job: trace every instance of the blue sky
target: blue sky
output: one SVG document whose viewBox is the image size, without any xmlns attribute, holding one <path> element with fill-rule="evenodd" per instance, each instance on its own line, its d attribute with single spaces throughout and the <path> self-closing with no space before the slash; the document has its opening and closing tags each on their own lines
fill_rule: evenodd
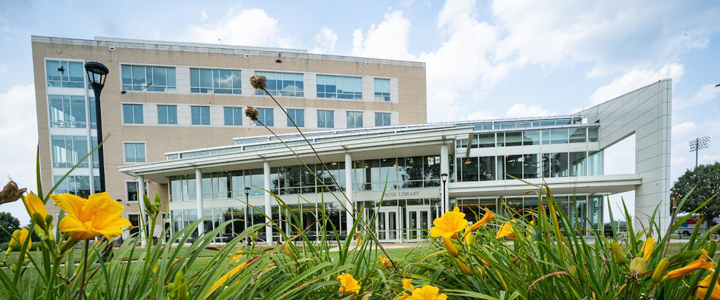
<svg viewBox="0 0 720 300">
<path fill-rule="evenodd" d="M 692 137 L 712 136 L 711 148 L 700 153 L 700 163 L 712 163 L 720 159 L 720 88 L 713 88 L 720 80 L 720 21 L 720 3 L 713 1 L 528 1 L 412 1 L 305 1 L 292 3 L 285 1 L 55 1 L 24 1 L 8 0 L 0 2 L 0 141 L 0 171 L 23 185 L 35 190 L 33 168 L 37 131 L 34 103 L 30 35 L 39 35 L 91 39 L 95 36 L 299 48 L 318 53 L 415 60 L 427 62 L 429 121 L 438 121 L 566 114 L 620 95 L 663 78 L 673 78 L 673 119 L 672 180 L 694 165 L 694 155 L 688 151 L 688 142 Z M 633 161 L 632 142 L 624 142 L 606 151 L 606 173 L 625 173 L 629 161 Z M 26 221 L 19 204 L 1 206 L 0 210 L 11 211 Z M 625 197 L 632 203 L 632 194 Z"/>
</svg>

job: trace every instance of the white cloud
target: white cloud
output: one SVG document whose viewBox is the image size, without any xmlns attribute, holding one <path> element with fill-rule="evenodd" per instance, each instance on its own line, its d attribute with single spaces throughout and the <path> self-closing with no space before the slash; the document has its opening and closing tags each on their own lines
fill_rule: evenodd
<svg viewBox="0 0 720 300">
<path fill-rule="evenodd" d="M 0 95 L 0 139 L 3 145 L 0 149 L 0 173 L 0 185 L 5 186 L 4 178 L 11 177 L 20 187 L 26 187 L 30 190 L 36 191 L 35 170 L 35 154 L 38 141 L 37 134 L 37 122 L 35 104 L 34 89 L 33 85 L 20 85 L 11 87 L 8 91 Z M 24 224 L 29 221 L 23 205 L 18 202 L 0 206 L 0 210 L 10 212 Z"/>
<path fill-rule="evenodd" d="M 291 43 L 290 39 L 282 37 L 280 33 L 281 29 L 278 24 L 278 20 L 269 16 L 263 9 L 231 9 L 224 18 L 215 23 L 201 24 L 197 24 L 187 27 L 184 33 L 177 38 L 184 41 L 252 46 L 290 47 Z"/>
<path fill-rule="evenodd" d="M 689 121 L 677 124 L 676 124 L 672 126 L 672 135 L 674 138 L 678 138 L 679 136 L 683 136 L 691 132 L 697 128 L 696 123 L 692 121 Z"/>
<path fill-rule="evenodd" d="M 673 108 L 679 109 L 683 109 L 688 107 L 701 105 L 706 103 L 712 100 L 718 100 L 718 96 L 720 95 L 720 88 L 716 88 L 714 84 L 709 84 L 701 87 L 691 99 L 687 101 L 683 101 L 682 99 L 677 99 L 679 100 L 673 102 Z"/>
<path fill-rule="evenodd" d="M 635 69 L 627 72 L 620 77 L 615 79 L 610 83 L 597 89 L 590 97 L 593 105 L 598 104 L 617 97 L 646 85 L 653 83 L 666 78 L 672 78 L 674 85 L 680 81 L 685 72 L 682 64 L 673 63 L 664 65 L 660 70 L 643 70 Z"/>
<path fill-rule="evenodd" d="M 311 51 L 314 53 L 327 53 L 333 51 L 335 47 L 336 43 L 338 39 L 338 35 L 331 29 L 326 27 L 322 27 L 315 36 L 315 41 L 316 47 Z"/>
<path fill-rule="evenodd" d="M 513 104 L 506 112 L 506 116 L 511 118 L 532 117 L 555 115 L 558 113 L 552 112 L 548 109 L 543 107 L 540 105 L 516 104 Z"/>
<path fill-rule="evenodd" d="M 484 120 L 497 119 L 498 117 L 493 113 L 489 111 L 481 110 L 470 113 L 467 117 L 467 120 Z"/>
<path fill-rule="evenodd" d="M 410 20 L 404 17 L 402 11 L 390 11 L 385 13 L 383 21 L 378 24 L 372 24 L 365 35 L 362 29 L 356 29 L 353 33 L 353 43 L 352 56 L 392 59 L 415 60 L 414 56 L 410 55 L 408 51 L 408 35 L 410 30 L 411 24 Z"/>
<path fill-rule="evenodd" d="M 571 65 L 578 62 L 592 63 L 592 69 L 587 73 L 587 77 L 603 77 L 618 72 L 651 68 L 669 61 L 677 61 L 681 54 L 693 49 L 706 47 L 713 32 L 720 30 L 720 12 L 709 5 L 686 5 L 683 1 L 664 2 L 660 5 L 654 1 L 646 0 L 629 2 L 620 0 L 598 1 L 590 3 L 567 0 L 554 1 L 550 3 L 543 1 L 521 0 L 517 1 L 493 1 L 492 13 L 507 36 L 499 45 L 496 60 L 513 59 L 521 66 L 526 64 L 561 65 Z"/>
</svg>

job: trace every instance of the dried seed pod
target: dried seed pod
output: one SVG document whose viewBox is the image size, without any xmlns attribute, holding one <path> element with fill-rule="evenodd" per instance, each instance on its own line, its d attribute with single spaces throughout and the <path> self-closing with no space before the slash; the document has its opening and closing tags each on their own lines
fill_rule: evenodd
<svg viewBox="0 0 720 300">
<path fill-rule="evenodd" d="M 264 76 L 255 75 L 250 78 L 250 82 L 253 88 L 258 89 L 265 89 L 267 86 L 267 80 L 265 76 Z"/>
<path fill-rule="evenodd" d="M 245 115 L 249 118 L 254 122 L 257 122 L 259 114 L 258 110 L 252 106 L 248 106 L 245 111 Z"/>
<path fill-rule="evenodd" d="M 15 182 L 11 180 L 5 186 L 0 193 L 0 204 L 8 203 L 13 202 L 21 198 L 22 194 L 26 192 L 27 188 L 19 188 Z"/>
</svg>

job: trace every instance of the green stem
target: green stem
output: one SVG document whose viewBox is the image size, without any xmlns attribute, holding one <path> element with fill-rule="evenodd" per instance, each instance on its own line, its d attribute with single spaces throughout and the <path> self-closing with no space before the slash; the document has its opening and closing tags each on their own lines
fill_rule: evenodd
<svg viewBox="0 0 720 300">
<path fill-rule="evenodd" d="M 85 240 L 84 255 L 83 270 L 79 293 L 79 299 L 81 299 L 85 298 L 83 293 L 85 283 L 87 267 L 87 260 L 89 244 L 89 240 Z"/>
</svg>

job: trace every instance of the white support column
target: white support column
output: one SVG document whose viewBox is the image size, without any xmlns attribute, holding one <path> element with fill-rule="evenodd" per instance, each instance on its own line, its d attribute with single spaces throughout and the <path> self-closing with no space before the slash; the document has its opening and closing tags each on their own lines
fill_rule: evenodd
<svg viewBox="0 0 720 300">
<path fill-rule="evenodd" d="M 270 180 L 270 164 L 266 160 L 263 164 L 264 189 L 269 192 L 271 183 Z M 267 216 L 267 222 L 271 223 L 272 214 L 271 197 L 270 193 L 266 192 L 264 194 L 265 198 L 264 199 L 265 213 Z M 266 228 L 266 240 L 268 245 L 272 245 L 273 240 L 272 233 L 272 225 L 267 225 Z"/>
<path fill-rule="evenodd" d="M 197 211 L 197 215 L 198 219 L 203 218 L 203 212 L 202 189 L 202 173 L 200 169 L 195 169 L 196 185 L 196 193 Z M 204 221 L 198 224 L 198 237 L 204 233 Z"/>
<path fill-rule="evenodd" d="M 449 154 L 449 150 L 448 145 L 444 143 L 441 145 L 440 154 L 440 173 L 443 174 L 443 173 L 448 174 L 448 180 L 443 184 L 441 180 L 441 210 L 442 208 L 441 215 L 445 212 L 450 210 L 449 205 L 448 185 L 450 176 L 449 171 L 449 160 L 448 162 Z"/>
<path fill-rule="evenodd" d="M 145 189 L 145 185 L 144 176 L 139 175 L 137 176 L 138 182 L 138 197 L 140 209 L 140 214 L 141 226 L 140 230 L 141 236 L 141 246 L 143 247 L 147 246 L 147 226 L 149 226 L 147 223 L 147 217 L 145 211 L 144 198 L 143 200 Z M 146 226 L 142 226 L 143 223 Z"/>
<path fill-rule="evenodd" d="M 354 232 L 350 232 L 350 228 L 354 222 L 354 212 L 352 208 L 354 203 L 353 200 L 353 195 L 352 164 L 352 158 L 350 153 L 345 153 L 345 186 L 346 188 L 345 193 L 347 197 L 346 204 L 345 204 L 347 209 L 346 213 L 347 231 L 347 237 L 351 239 L 354 235 Z M 356 217 L 361 217 L 360 215 Z"/>
</svg>

